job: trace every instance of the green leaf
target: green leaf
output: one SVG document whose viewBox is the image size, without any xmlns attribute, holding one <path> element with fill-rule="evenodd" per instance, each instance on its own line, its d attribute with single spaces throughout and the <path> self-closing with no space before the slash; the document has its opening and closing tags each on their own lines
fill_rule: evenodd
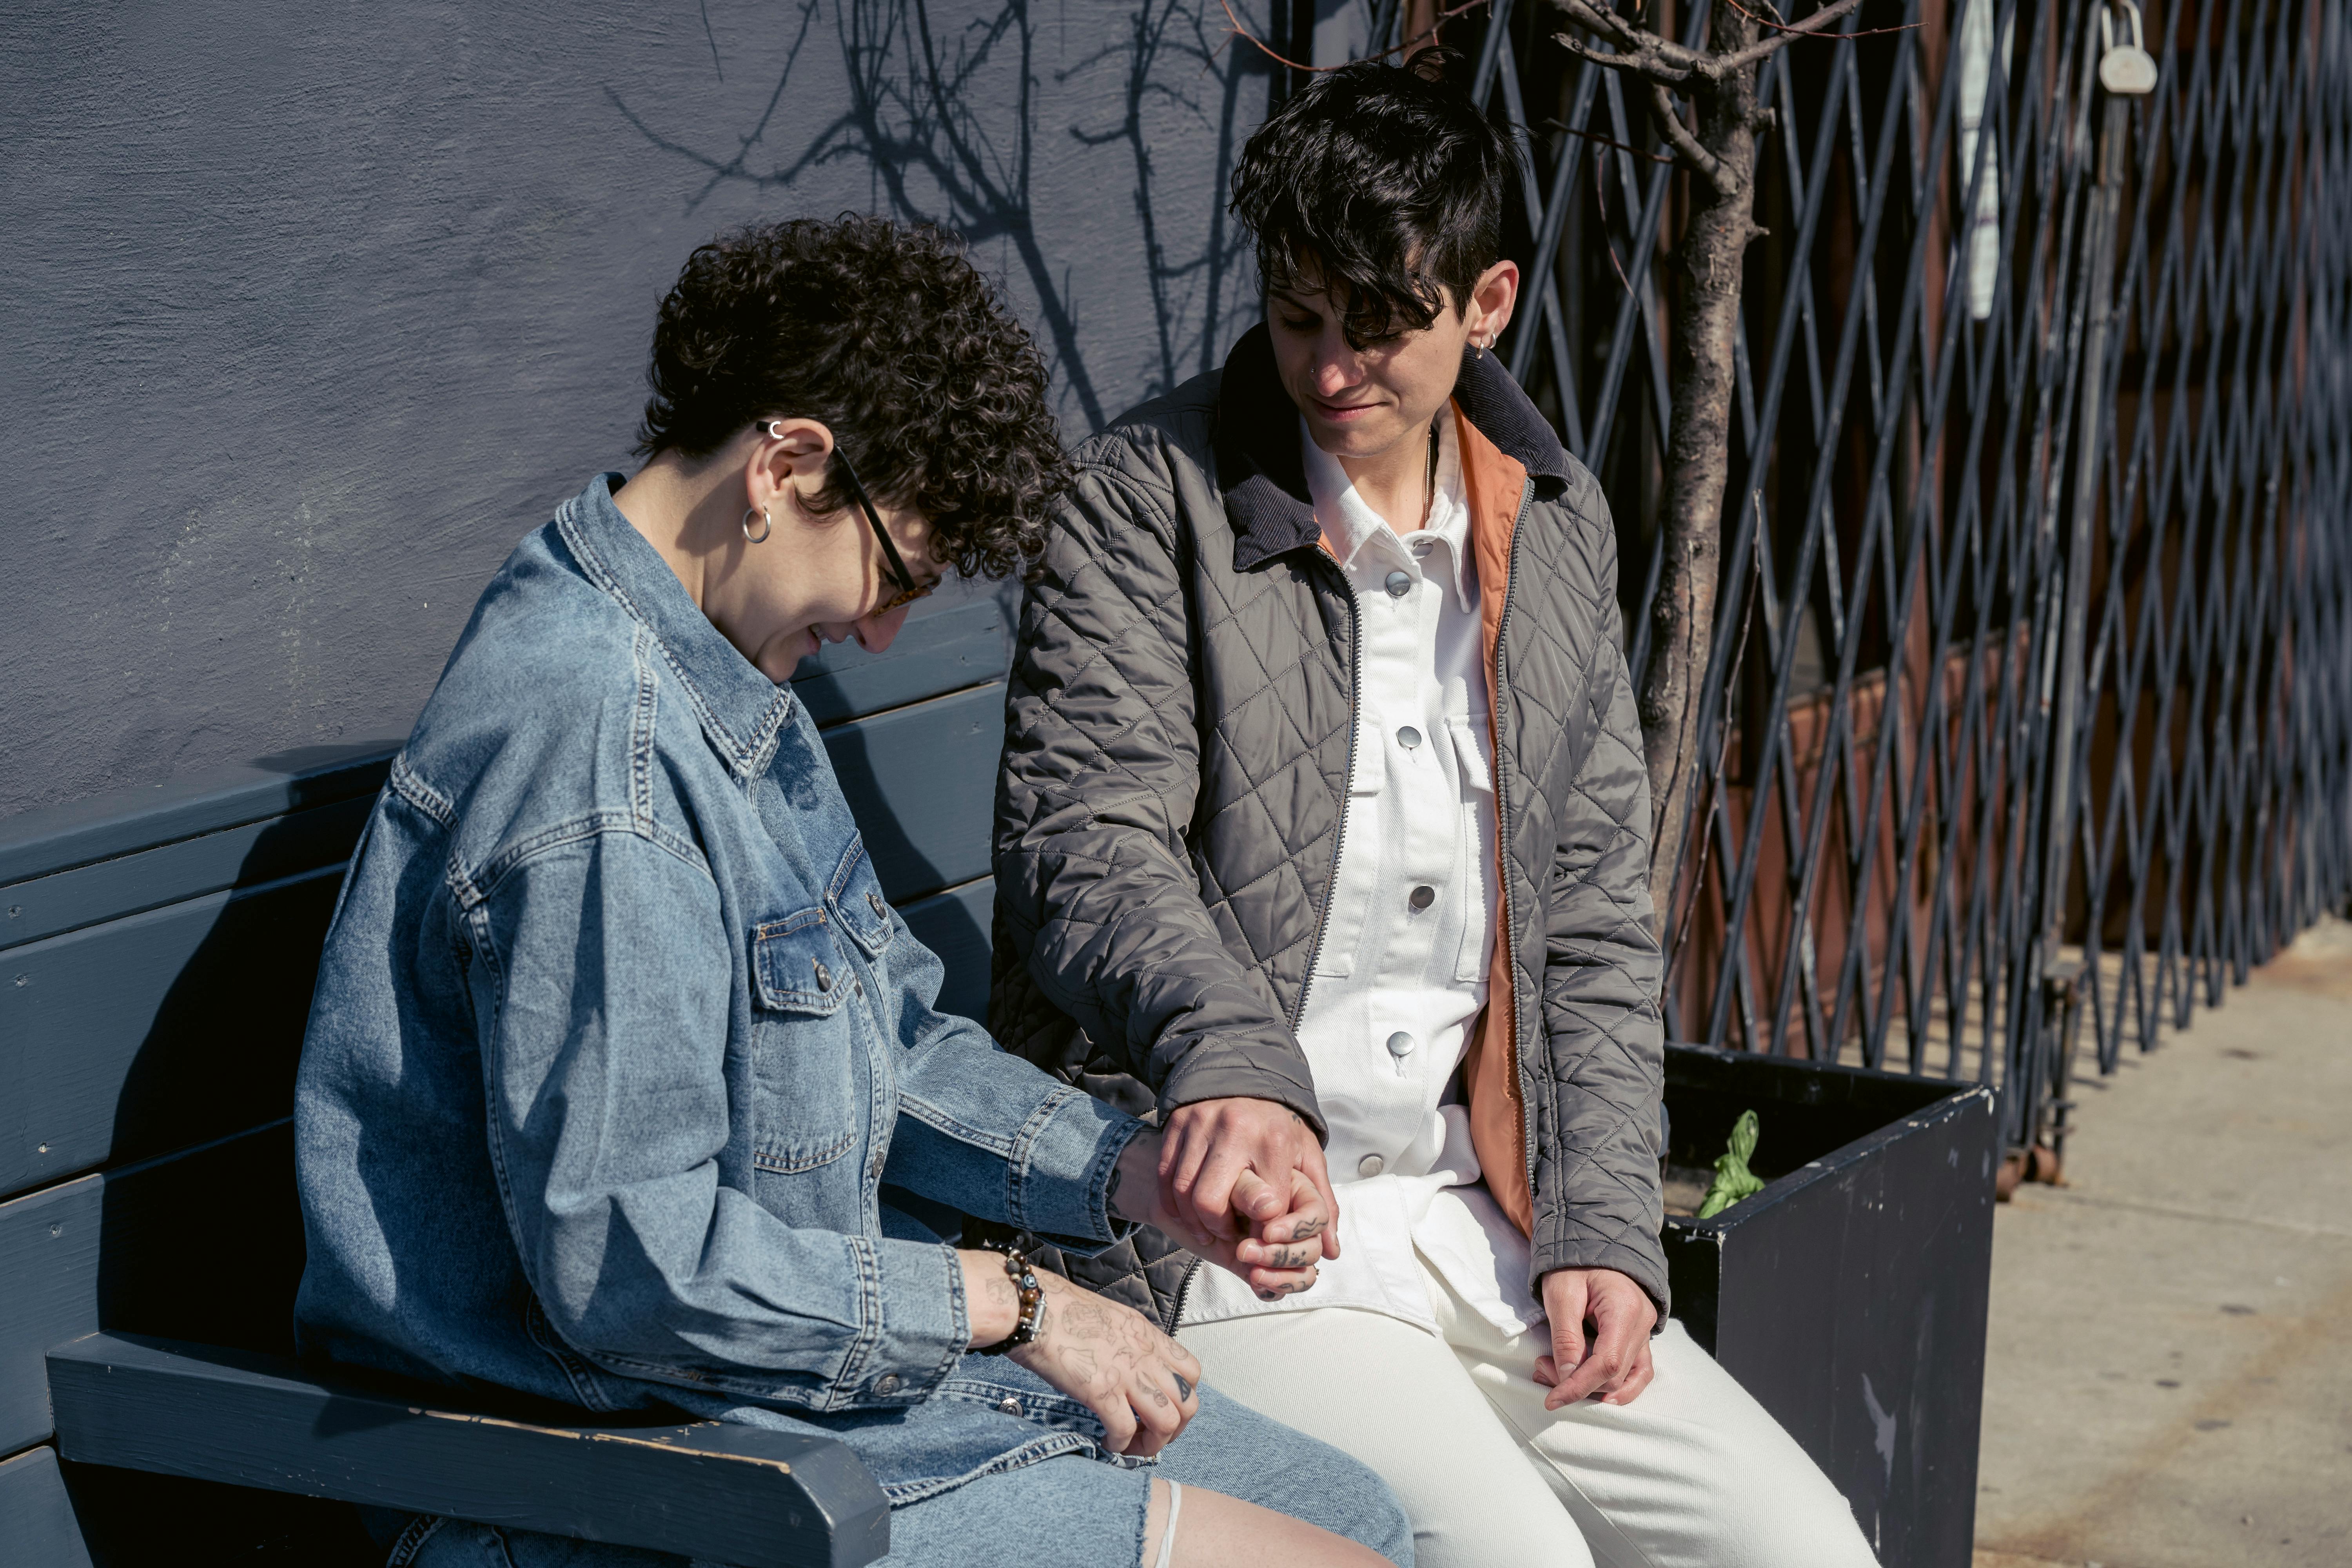
<svg viewBox="0 0 2352 1568">
<path fill-rule="evenodd" d="M 1753 1110 L 1743 1111 L 1731 1131 L 1725 1153 L 1714 1163 L 1716 1174 L 1696 1216 L 1706 1219 L 1762 1190 L 1766 1184 L 1748 1168 L 1758 1142 L 1760 1122 Z"/>
</svg>

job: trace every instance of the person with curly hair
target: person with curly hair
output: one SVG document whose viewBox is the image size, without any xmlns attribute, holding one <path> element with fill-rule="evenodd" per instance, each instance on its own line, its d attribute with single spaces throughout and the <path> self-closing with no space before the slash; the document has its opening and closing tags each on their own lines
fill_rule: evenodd
<svg viewBox="0 0 2352 1568">
<path fill-rule="evenodd" d="M 943 968 L 888 905 L 812 719 L 785 681 L 825 641 L 884 647 L 949 569 L 996 576 L 1027 568 L 1069 478 L 1033 343 L 950 238 L 932 229 L 853 216 L 755 226 L 697 249 L 660 307 L 637 473 L 599 475 L 519 547 L 489 584 L 373 807 L 327 939 L 298 1079 L 294 1134 L 309 1253 L 296 1314 L 305 1353 L 457 1386 L 502 1388 L 598 1412 L 658 1407 L 837 1439 L 860 1458 L 890 1500 L 890 1564 L 1410 1563 L 1410 1531 L 1387 1489 L 1361 1465 L 1201 1388 L 1198 1362 L 1148 1318 L 1005 1253 L 962 1247 L 911 1210 L 1015 1224 L 1081 1254 L 1168 1214 L 1160 1198 L 1160 1134 L 1000 1049 L 978 1025 L 935 1010 Z M 397 1515 L 370 1520 L 394 1564 L 624 1565 L 661 1558 L 468 1521 Z M 1326 1220 L 1311 1186 L 1244 1194 L 1261 1224 L 1213 1256 L 1258 1290 L 1303 1289 L 1314 1271 L 1273 1260 Z"/>
</svg>

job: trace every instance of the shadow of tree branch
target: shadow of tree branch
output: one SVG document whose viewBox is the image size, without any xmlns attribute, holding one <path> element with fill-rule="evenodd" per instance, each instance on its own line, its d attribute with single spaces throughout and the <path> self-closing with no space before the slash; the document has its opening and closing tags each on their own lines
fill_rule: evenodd
<svg viewBox="0 0 2352 1568">
<path fill-rule="evenodd" d="M 686 202 L 689 212 L 727 184 L 787 191 L 816 169 L 847 163 L 866 169 L 880 207 L 897 217 L 950 226 L 971 243 L 1003 242 L 1036 300 L 1036 317 L 1053 369 L 1091 428 L 1105 422 L 1108 403 L 1087 353 L 1087 307 L 1129 308 L 1118 270 L 1077 269 L 1055 258 L 1040 234 L 1041 202 L 1034 174 L 1040 100 L 1074 98 L 1082 75 L 1113 64 L 1123 71 L 1117 124 L 1102 129 L 1072 122 L 1067 132 L 1083 148 L 1124 144 L 1129 158 L 1141 282 L 1153 318 L 1155 361 L 1143 394 L 1156 394 L 1217 363 L 1235 260 L 1222 198 L 1201 215 L 1163 216 L 1155 198 L 1157 116 L 1173 117 L 1187 153 L 1213 138 L 1211 187 L 1221 198 L 1236 145 L 1243 82 L 1266 75 L 1255 63 L 1221 56 L 1200 0 L 1139 0 L 1122 12 L 1105 6 L 1087 18 L 1106 41 L 1050 78 L 1054 93 L 1042 95 L 1030 0 L 1003 0 L 950 31 L 938 23 L 931 0 L 802 0 L 798 26 L 772 86 L 730 148 L 717 153 L 656 126 L 650 114 L 608 84 L 605 96 L 625 121 L 649 144 L 704 170 L 707 177 Z M 845 100 L 824 121 L 795 134 L 791 106 L 821 79 L 801 69 L 803 53 L 821 34 L 820 6 L 839 49 Z M 1045 190 L 1042 210 L 1056 216 L 1092 199 L 1089 191 Z M 762 168 L 760 152 L 782 133 L 791 153 Z M 1197 243 L 1170 237 L 1198 232 Z"/>
</svg>

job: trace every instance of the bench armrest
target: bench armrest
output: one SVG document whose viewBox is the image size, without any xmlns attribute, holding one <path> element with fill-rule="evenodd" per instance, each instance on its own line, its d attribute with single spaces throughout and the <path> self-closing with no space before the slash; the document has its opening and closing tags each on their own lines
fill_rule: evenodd
<svg viewBox="0 0 2352 1568">
<path fill-rule="evenodd" d="M 828 1440 L 719 1421 L 605 1427 L 539 1424 L 441 1405 L 443 1392 L 418 1390 L 414 1397 L 328 1376 L 289 1360 L 144 1336 L 97 1333 L 50 1350 L 46 1358 L 59 1453 L 71 1460 L 332 1499 L 675 1553 L 748 1568 L 859 1568 L 888 1552 L 888 1506 L 879 1487 L 847 1448 Z"/>
</svg>

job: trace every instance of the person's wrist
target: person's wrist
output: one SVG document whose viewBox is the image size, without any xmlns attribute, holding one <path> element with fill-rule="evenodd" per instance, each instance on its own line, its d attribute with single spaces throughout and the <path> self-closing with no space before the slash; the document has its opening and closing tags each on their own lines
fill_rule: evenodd
<svg viewBox="0 0 2352 1568">
<path fill-rule="evenodd" d="M 1115 1218 L 1139 1223 L 1150 1223 L 1159 1186 L 1162 1136 L 1158 1130 L 1147 1127 L 1129 1141 L 1115 1163 L 1107 1198 L 1107 1207 Z"/>
<path fill-rule="evenodd" d="M 957 1253 L 963 1273 L 970 1334 L 967 1350 L 999 1343 L 1013 1334 L 1019 1322 L 1021 1297 L 1005 1273 L 1003 1254 L 988 1250 L 964 1249 Z"/>
</svg>

